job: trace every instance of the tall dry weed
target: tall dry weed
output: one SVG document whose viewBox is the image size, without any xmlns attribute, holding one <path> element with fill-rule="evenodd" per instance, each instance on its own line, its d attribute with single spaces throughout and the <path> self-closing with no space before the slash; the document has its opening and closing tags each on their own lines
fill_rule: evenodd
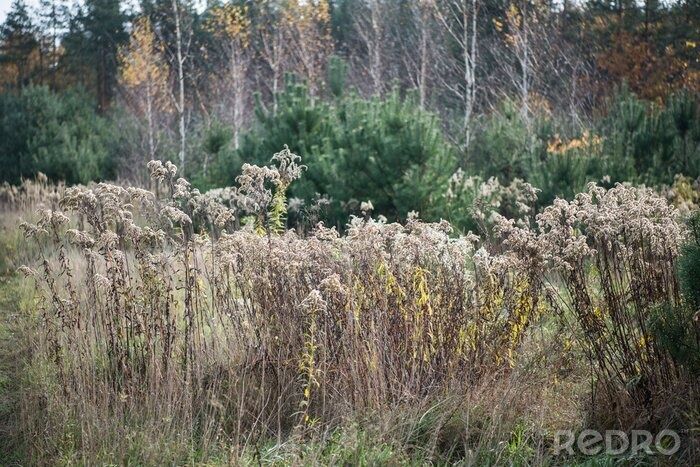
<svg viewBox="0 0 700 467">
<path fill-rule="evenodd" d="M 343 235 L 320 224 L 305 234 L 286 229 L 286 188 L 304 172 L 296 156 L 284 149 L 268 167 L 245 166 L 238 186 L 203 194 L 179 177 L 172 163 L 150 162 L 155 191 L 106 184 L 61 189 L 60 202 L 39 209 L 37 221 L 20 226 L 35 246 L 38 260 L 22 269 L 39 287 L 41 322 L 37 340 L 36 358 L 59 389 L 36 396 L 35 404 L 58 408 L 55 414 L 27 421 L 26 433 L 66 433 L 65 419 L 75 422 L 72 439 L 88 459 L 100 458 L 96 450 L 124 440 L 118 424 L 149 426 L 154 439 L 192 438 L 203 453 L 222 443 L 242 449 L 262 439 L 283 439 L 334 425 L 362 414 L 420 405 L 431 399 L 471 393 L 498 375 L 505 382 L 522 364 L 531 329 L 550 319 L 553 311 L 576 322 L 576 341 L 585 349 L 608 401 L 623 396 L 646 412 L 641 424 L 660 418 L 659 395 L 688 378 L 646 331 L 645 311 L 657 302 L 680 300 L 673 266 L 685 234 L 672 207 L 650 191 L 621 185 L 607 191 L 594 186 L 571 202 L 558 200 L 538 216 L 536 225 L 490 216 L 500 243 L 454 235 L 448 222 L 426 223 L 412 215 L 403 225 L 365 217 L 352 219 Z M 55 439 L 46 439 L 36 452 L 55 452 Z M 537 383 L 547 387 L 550 374 Z"/>
</svg>

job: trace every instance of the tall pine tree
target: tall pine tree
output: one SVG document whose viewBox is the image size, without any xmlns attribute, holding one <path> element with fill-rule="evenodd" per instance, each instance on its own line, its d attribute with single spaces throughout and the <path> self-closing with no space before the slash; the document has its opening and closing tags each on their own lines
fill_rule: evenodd
<svg viewBox="0 0 700 467">
<path fill-rule="evenodd" d="M 118 62 L 117 58 L 119 47 L 128 42 L 128 35 L 125 29 L 125 25 L 128 19 L 126 14 L 122 11 L 119 0 L 86 0 L 84 7 L 79 9 L 71 20 L 69 31 L 63 41 L 67 61 L 73 75 L 85 79 L 89 76 L 94 84 L 93 90 L 97 99 L 99 109 L 103 111 L 108 108 L 113 97 L 118 75 Z"/>
<path fill-rule="evenodd" d="M 39 44 L 35 34 L 35 28 L 29 15 L 26 3 L 22 0 L 14 0 L 6 19 L 0 28 L 0 58 L 1 82 L 6 87 L 14 87 L 18 89 L 29 84 L 32 79 L 36 65 L 35 61 L 38 54 Z"/>
</svg>

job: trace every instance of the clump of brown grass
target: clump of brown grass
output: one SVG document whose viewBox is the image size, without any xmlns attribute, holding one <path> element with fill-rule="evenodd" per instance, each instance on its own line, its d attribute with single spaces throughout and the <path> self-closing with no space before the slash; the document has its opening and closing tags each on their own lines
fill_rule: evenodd
<svg viewBox="0 0 700 467">
<path fill-rule="evenodd" d="M 425 223 L 412 216 L 404 226 L 370 218 L 353 218 L 344 236 L 320 224 L 305 235 L 284 229 L 287 187 L 304 169 L 287 149 L 276 155 L 272 167 L 246 166 L 237 187 L 204 195 L 189 186 L 171 163 L 150 162 L 155 191 L 105 184 L 66 188 L 52 209 L 41 208 L 36 222 L 21 224 L 27 238 L 35 243 L 39 259 L 21 270 L 37 282 L 41 322 L 36 342 L 36 362 L 46 383 L 57 385 L 32 395 L 34 404 L 47 408 L 45 416 L 28 419 L 24 431 L 36 440 L 36 456 L 46 462 L 68 442 L 86 463 L 109 458 L 109 448 L 122 453 L 130 450 L 128 427 L 141 426 L 142 445 L 188 438 L 204 456 L 226 445 L 234 458 L 262 439 L 282 439 L 327 430 L 347 419 L 458 397 L 470 402 L 441 412 L 434 423 L 441 427 L 429 442 L 431 453 L 446 443 L 462 458 L 471 458 L 470 450 L 519 428 L 518 417 L 528 414 L 541 421 L 543 411 L 524 405 L 522 389 L 533 383 L 532 394 L 546 394 L 557 374 L 546 357 L 566 332 L 539 339 L 529 330 L 540 329 L 549 309 L 577 318 L 602 384 L 611 394 L 635 380 L 638 388 L 659 388 L 680 375 L 644 332 L 644 308 L 662 299 L 677 298 L 673 264 L 682 235 L 671 209 L 648 192 L 621 186 L 609 191 L 594 187 L 571 203 L 558 201 L 538 218 L 538 230 L 501 219 L 496 231 L 506 239 L 502 245 L 482 244 L 475 235 L 453 237 L 449 223 Z M 490 422 L 474 429 L 484 435 L 476 440 L 454 416 L 484 405 L 484 387 L 494 388 L 498 411 L 485 417 Z M 185 457 L 176 443 L 159 448 L 173 451 L 173 460 Z M 537 457 L 547 451 L 540 433 Z M 241 217 L 248 215 L 255 221 L 241 226 Z M 628 390 L 635 403 L 641 389 Z M 139 462 L 154 462 L 143 454 Z"/>
<path fill-rule="evenodd" d="M 11 185 L 5 181 L 0 187 L 0 206 L 5 211 L 17 211 L 30 212 L 40 205 L 56 205 L 61 197 L 65 189 L 64 183 L 53 184 L 49 183 L 47 177 L 42 173 L 38 173 L 36 179 L 24 179 L 19 186 Z"/>
</svg>

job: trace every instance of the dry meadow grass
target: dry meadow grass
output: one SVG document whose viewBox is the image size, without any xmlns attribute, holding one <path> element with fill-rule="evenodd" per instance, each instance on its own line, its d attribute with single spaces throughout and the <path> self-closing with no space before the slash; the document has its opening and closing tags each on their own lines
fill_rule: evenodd
<svg viewBox="0 0 700 467">
<path fill-rule="evenodd" d="M 305 232 L 285 228 L 287 187 L 304 172 L 297 157 L 283 150 L 268 168 L 246 165 L 238 187 L 201 194 L 178 176 L 172 163 L 151 162 L 153 191 L 104 183 L 83 187 L 51 186 L 41 179 L 2 191 L 3 284 L 6 340 L 17 354 L 5 373 L 22 377 L 6 388 L 8 413 L 2 443 L 30 464 L 373 464 L 426 463 L 555 464 L 578 461 L 553 454 L 553 434 L 557 429 L 608 428 L 676 428 L 684 439 L 679 461 L 697 460 L 698 377 L 674 360 L 647 329 L 648 310 L 662 303 L 681 303 L 675 265 L 687 233 L 675 209 L 651 190 L 621 185 L 609 190 L 593 186 L 570 202 L 558 200 L 529 221 L 490 216 L 490 236 L 456 236 L 447 222 L 426 223 L 413 216 L 401 225 L 370 217 L 354 218 L 342 234 L 321 224 Z"/>
</svg>

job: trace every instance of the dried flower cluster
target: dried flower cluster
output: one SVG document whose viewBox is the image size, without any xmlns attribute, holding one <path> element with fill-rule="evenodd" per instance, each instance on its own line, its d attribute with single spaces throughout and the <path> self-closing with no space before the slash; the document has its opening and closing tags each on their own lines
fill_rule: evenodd
<svg viewBox="0 0 700 467">
<path fill-rule="evenodd" d="M 473 384 L 498 371 L 508 372 L 518 361 L 519 349 L 530 327 L 551 309 L 578 322 L 588 349 L 611 391 L 623 387 L 633 399 L 641 396 L 629 381 L 645 381 L 636 387 L 656 389 L 672 379 L 673 368 L 644 330 L 643 316 L 648 307 L 665 299 L 678 300 L 673 267 L 684 234 L 675 209 L 649 189 L 619 185 L 609 191 L 593 185 L 573 201 L 557 200 L 530 223 L 525 221 L 536 196 L 534 189 L 519 182 L 505 189 L 493 179 L 474 188 L 497 208 L 507 203 L 523 215 L 520 221 L 490 214 L 499 243 L 484 242 L 474 235 L 455 236 L 449 222 L 425 223 L 414 212 L 404 225 L 371 218 L 371 202 L 363 203 L 364 218 L 353 217 L 344 235 L 319 223 L 307 236 L 279 227 L 287 206 L 284 190 L 304 169 L 287 149 L 274 157 L 277 166 L 261 167 L 246 165 L 236 187 L 200 193 L 177 175 L 175 165 L 154 161 L 148 164 L 153 177 L 168 195 L 102 183 L 93 186 L 65 188 L 59 210 L 41 209 L 38 222 L 22 224 L 25 235 L 40 246 L 38 262 L 21 269 L 41 287 L 45 352 L 56 367 L 67 393 L 65 403 L 79 414 L 86 404 L 101 403 L 108 411 L 131 403 L 156 416 L 176 417 L 234 437 L 329 422 L 349 413 L 416 400 L 450 387 Z M 241 228 L 236 222 L 243 212 L 257 215 L 257 229 Z M 92 388 L 93 398 L 71 397 L 71 388 Z M 476 182 L 462 179 L 453 183 L 465 186 Z"/>
<path fill-rule="evenodd" d="M 493 228 L 496 213 L 515 220 L 520 225 L 528 225 L 534 213 L 534 205 L 537 199 L 537 190 L 532 185 L 517 178 L 507 185 L 501 184 L 497 178 L 492 177 L 485 181 L 479 176 L 468 176 L 459 168 L 450 178 L 445 196 L 448 203 L 456 206 L 458 210 L 469 210 L 484 232 L 488 232 Z"/>
<path fill-rule="evenodd" d="M 558 199 L 537 216 L 537 229 L 518 227 L 513 221 L 500 217 L 496 229 L 501 234 L 505 248 L 538 277 L 548 278 L 547 295 L 554 308 L 565 314 L 570 312 L 575 316 L 582 331 L 591 359 L 597 363 L 602 382 L 611 397 L 620 397 L 620 387 L 625 395 L 647 410 L 650 397 L 660 397 L 662 391 L 673 386 L 677 373 L 671 360 L 659 350 L 646 328 L 647 318 L 652 307 L 661 303 L 676 303 L 680 300 L 675 272 L 675 263 L 686 235 L 677 210 L 651 189 L 619 185 L 609 190 L 590 184 L 587 192 L 579 194 L 572 202 Z M 561 282 L 565 291 L 556 285 Z"/>
<path fill-rule="evenodd" d="M 700 209 L 700 178 L 693 180 L 692 178 L 681 175 L 677 175 L 672 186 L 668 187 L 664 193 L 669 202 L 675 206 L 684 217 L 686 217 Z"/>
</svg>

